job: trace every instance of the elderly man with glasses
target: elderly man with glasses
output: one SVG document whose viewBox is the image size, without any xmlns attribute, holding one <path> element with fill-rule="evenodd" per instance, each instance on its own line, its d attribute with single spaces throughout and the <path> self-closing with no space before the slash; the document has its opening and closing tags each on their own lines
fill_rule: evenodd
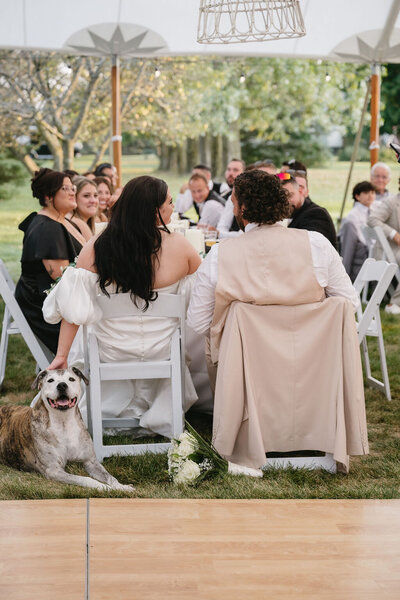
<svg viewBox="0 0 400 600">
<path fill-rule="evenodd" d="M 389 196 L 389 191 L 387 188 L 391 178 L 391 171 L 388 165 L 383 162 L 377 162 L 372 166 L 370 180 L 376 191 L 376 197 L 374 202 L 377 203 Z"/>
</svg>

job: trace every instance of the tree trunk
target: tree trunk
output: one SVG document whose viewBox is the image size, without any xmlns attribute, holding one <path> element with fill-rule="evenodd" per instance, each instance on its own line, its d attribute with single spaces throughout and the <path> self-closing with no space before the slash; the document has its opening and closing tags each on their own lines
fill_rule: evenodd
<svg viewBox="0 0 400 600">
<path fill-rule="evenodd" d="M 230 154 L 229 140 L 227 136 L 223 134 L 223 147 L 222 151 L 223 157 L 223 164 L 226 166 L 232 157 L 236 157 Z"/>
<path fill-rule="evenodd" d="M 176 173 L 178 169 L 177 150 L 177 148 L 175 147 L 170 146 L 168 149 L 168 170 Z"/>
<path fill-rule="evenodd" d="M 187 164 L 187 143 L 185 139 L 178 147 L 177 150 L 178 172 L 181 175 L 187 173 L 188 169 Z"/>
<path fill-rule="evenodd" d="M 103 159 L 105 153 L 109 147 L 110 137 L 109 131 L 108 131 L 100 145 L 100 146 L 97 151 L 89 168 L 89 171 L 94 171 L 97 165 L 101 163 Z"/>
<path fill-rule="evenodd" d="M 193 166 L 199 162 L 199 155 L 198 151 L 199 149 L 198 144 L 198 140 L 193 138 L 188 138 L 187 143 L 187 150 L 186 152 L 187 158 L 186 162 L 187 166 L 187 172 L 190 172 Z"/>
<path fill-rule="evenodd" d="M 212 155 L 213 175 L 217 178 L 222 177 L 224 172 L 225 166 L 223 162 L 223 144 L 222 135 L 212 136 Z"/>
<path fill-rule="evenodd" d="M 24 167 L 28 170 L 29 174 L 32 175 L 35 171 L 39 170 L 39 167 L 30 155 L 22 151 L 18 148 L 13 146 L 9 146 L 8 148 L 15 159 L 16 159 L 22 163 Z"/>
<path fill-rule="evenodd" d="M 208 133 L 203 136 L 199 136 L 199 146 L 200 162 L 212 168 L 212 136 Z"/>
<path fill-rule="evenodd" d="M 237 121 L 232 123 L 230 127 L 232 134 L 233 138 L 231 138 L 230 143 L 230 158 L 236 158 L 241 159 L 240 131 L 239 122 Z"/>
<path fill-rule="evenodd" d="M 74 170 L 74 147 L 75 143 L 72 139 L 68 139 L 64 141 L 63 140 L 62 147 L 63 145 L 64 163 L 64 169 L 67 169 Z"/>
<path fill-rule="evenodd" d="M 160 147 L 159 160 L 160 158 L 159 170 L 164 171 L 168 170 L 168 149 L 167 145 L 163 142 L 160 143 Z"/>
</svg>

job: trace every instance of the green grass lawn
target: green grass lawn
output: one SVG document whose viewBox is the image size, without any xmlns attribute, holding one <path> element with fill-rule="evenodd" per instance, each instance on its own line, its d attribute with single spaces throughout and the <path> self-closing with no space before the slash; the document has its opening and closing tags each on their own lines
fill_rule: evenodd
<svg viewBox="0 0 400 600">
<path fill-rule="evenodd" d="M 384 335 L 393 400 L 390 404 L 381 393 L 372 389 L 365 389 L 370 447 L 370 456 L 353 458 L 349 475 L 333 475 L 318 471 L 295 470 L 266 472 L 260 481 L 244 477 L 222 476 L 203 482 L 196 488 L 182 488 L 173 486 L 168 478 L 166 455 L 149 455 L 134 457 L 113 457 L 104 461 L 106 468 L 122 482 L 135 484 L 137 497 L 194 498 L 400 498 L 400 492 L 400 361 L 399 350 L 400 318 L 382 313 Z M 37 474 L 19 472 L 0 464 L 0 499 L 58 498 L 106 496 L 114 497 L 124 495 L 119 492 L 105 493 L 48 481 Z M 10 200 L 0 201 L 0 256 L 6 263 L 14 278 L 18 278 L 22 236 L 17 227 L 24 216 L 37 208 L 36 200 L 32 200 L 27 177 L 26 185 L 17 189 Z M 34 394 L 30 389 L 35 373 L 35 363 L 20 336 L 11 336 L 5 381 L 0 391 L 0 404 L 29 404 Z M 329 209 L 334 218 L 339 213 L 348 167 L 348 163 L 333 163 L 330 169 L 311 169 L 309 173 L 311 198 Z M 123 157 L 123 176 L 124 182 L 135 175 L 154 172 L 158 165 L 154 157 Z M 209 439 L 211 431 L 211 418 L 191 411 L 189 421 Z M 174 195 L 184 178 L 168 173 L 154 173 L 167 181 Z M 368 164 L 356 163 L 352 182 L 368 178 Z M 376 344 L 371 343 L 371 356 L 373 372 L 380 377 Z M 77 161 L 76 169 L 84 172 L 90 161 L 86 156 Z M 70 465 L 71 472 L 85 474 L 78 465 Z M 0 314 L 2 319 L 3 305 L 0 301 Z M 395 181 L 390 190 L 396 192 Z M 349 200 L 347 210 L 352 205 Z"/>
</svg>

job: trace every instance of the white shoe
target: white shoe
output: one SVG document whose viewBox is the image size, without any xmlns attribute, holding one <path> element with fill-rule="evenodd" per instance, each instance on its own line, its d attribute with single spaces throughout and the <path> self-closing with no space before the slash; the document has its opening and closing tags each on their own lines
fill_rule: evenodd
<svg viewBox="0 0 400 600">
<path fill-rule="evenodd" d="M 263 471 L 260 469 L 256 469 L 236 464 L 237 463 L 228 462 L 228 473 L 234 475 L 245 475 L 253 477 L 257 477 L 259 478 L 263 477 Z"/>
<path fill-rule="evenodd" d="M 387 304 L 385 308 L 385 312 L 389 314 L 398 315 L 400 314 L 400 306 L 396 304 Z"/>
</svg>

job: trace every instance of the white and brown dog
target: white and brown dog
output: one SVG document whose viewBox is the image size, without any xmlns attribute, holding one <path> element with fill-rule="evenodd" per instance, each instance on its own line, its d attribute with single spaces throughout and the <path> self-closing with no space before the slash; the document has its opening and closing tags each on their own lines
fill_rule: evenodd
<svg viewBox="0 0 400 600">
<path fill-rule="evenodd" d="M 129 493 L 134 490 L 133 486 L 120 484 L 100 463 L 96 457 L 92 440 L 83 422 L 78 406 L 81 390 L 81 380 L 88 381 L 78 368 L 72 368 L 40 372 L 31 388 L 39 387 L 40 397 L 33 407 L 21 406 L 4 406 L 0 408 L 0 461 L 18 469 L 38 471 L 46 477 L 60 482 L 103 490 L 121 490 Z M 68 461 L 81 461 L 90 477 L 79 476 L 67 473 L 65 467 Z"/>
</svg>

